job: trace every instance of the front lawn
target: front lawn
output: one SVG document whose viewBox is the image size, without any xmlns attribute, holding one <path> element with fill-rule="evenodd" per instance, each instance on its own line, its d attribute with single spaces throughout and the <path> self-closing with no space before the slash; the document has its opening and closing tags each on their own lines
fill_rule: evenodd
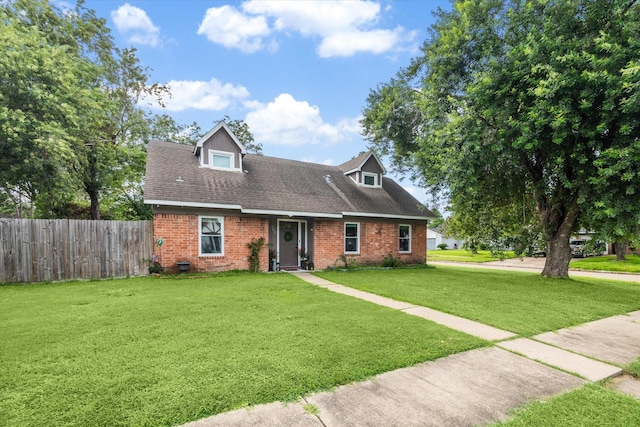
<svg viewBox="0 0 640 427">
<path fill-rule="evenodd" d="M 485 270 L 439 266 L 429 269 L 364 270 L 348 272 L 332 271 L 314 273 L 330 281 L 395 299 L 431 308 L 470 319 L 527 336 L 558 329 L 605 317 L 640 310 L 640 285 L 584 278 L 576 279 L 548 279 L 536 274 L 509 271 Z"/>
<path fill-rule="evenodd" d="M 427 253 L 427 261 L 445 261 L 468 262 L 488 262 L 501 260 L 500 258 L 492 255 L 490 251 L 486 250 L 479 250 L 476 255 L 465 249 L 456 249 L 450 250 L 429 250 Z M 514 252 L 504 252 L 504 259 L 510 259 L 515 257 Z"/>
<path fill-rule="evenodd" d="M 603 427 L 627 427 L 640 425 L 640 402 L 636 401 L 633 397 L 618 393 L 599 384 L 588 384 L 577 390 L 558 396 L 546 402 L 536 402 L 526 406 L 514 412 L 513 417 L 508 422 L 494 424 L 494 426 L 515 427 Z"/>
<path fill-rule="evenodd" d="M 616 255 L 608 255 L 606 256 L 591 257 L 579 259 L 572 259 L 570 263 L 570 268 L 577 268 L 586 270 L 607 271 L 619 272 L 640 273 L 640 256 L 634 255 L 628 255 L 626 261 L 616 261 Z"/>
<path fill-rule="evenodd" d="M 0 426 L 76 425 L 81 426 L 176 425 L 247 405 L 293 399 L 306 394 L 369 377 L 376 374 L 489 344 L 488 343 L 406 314 L 338 294 L 307 284 L 288 274 L 227 274 L 200 278 L 172 277 L 0 286 Z"/>
</svg>

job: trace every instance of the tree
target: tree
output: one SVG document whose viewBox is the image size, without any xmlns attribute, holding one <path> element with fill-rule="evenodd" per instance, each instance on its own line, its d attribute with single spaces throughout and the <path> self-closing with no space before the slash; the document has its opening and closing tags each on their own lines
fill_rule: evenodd
<svg viewBox="0 0 640 427">
<path fill-rule="evenodd" d="M 222 120 L 226 123 L 239 141 L 245 148 L 248 152 L 253 153 L 259 155 L 263 155 L 262 148 L 262 143 L 256 143 L 247 123 L 242 120 L 236 119 L 232 119 L 228 116 L 226 114 Z"/>
<path fill-rule="evenodd" d="M 627 146 L 619 149 L 611 149 L 604 151 L 597 161 L 600 166 L 600 174 L 590 179 L 596 190 L 594 194 L 595 203 L 585 211 L 585 227 L 596 232 L 594 239 L 612 242 L 616 255 L 617 261 L 624 261 L 627 248 L 631 245 L 636 246 L 640 244 L 640 209 L 637 203 L 637 196 L 640 192 L 640 171 L 638 167 L 640 160 L 640 140 L 636 139 Z M 611 175 L 621 176 L 622 185 L 617 185 L 617 180 L 612 180 Z"/>
<path fill-rule="evenodd" d="M 18 216 L 22 216 L 25 205 L 32 217 L 35 208 L 34 201 L 40 196 L 46 196 L 76 186 L 69 172 L 77 159 L 74 147 L 78 142 L 77 135 L 83 124 L 82 119 L 83 112 L 92 109 L 95 102 L 95 94 L 83 87 L 82 82 L 93 70 L 90 64 L 73 55 L 69 55 L 66 46 L 50 45 L 49 41 L 36 26 L 24 25 L 23 17 L 4 6 L 0 10 L 0 122 L 0 188 L 6 199 L 11 200 Z"/>
<path fill-rule="evenodd" d="M 637 119 L 639 115 L 640 8 L 635 0 L 567 0 L 527 1 L 486 0 L 474 2 L 456 2 L 451 12 L 439 10 L 430 37 L 422 47 L 422 54 L 398 72 L 398 77 L 372 91 L 368 99 L 362 123 L 365 135 L 376 149 L 391 151 L 396 162 L 404 161 L 418 172 L 426 188 L 448 191 L 453 212 L 476 201 L 489 210 L 505 205 L 515 205 L 524 198 L 535 207 L 539 225 L 547 245 L 547 258 L 542 275 L 567 278 L 570 258 L 569 237 L 579 227 L 582 213 L 596 205 L 594 177 L 607 175 L 609 187 L 619 189 L 626 185 L 624 178 L 609 164 L 598 160 L 610 153 L 627 150 L 637 153 L 640 130 Z M 636 206 L 640 205 L 640 193 L 626 194 L 626 200 Z M 640 166 L 637 160 L 632 163 L 636 171 Z"/>
<path fill-rule="evenodd" d="M 16 0 L 2 3 L 2 20 L 9 25 L 2 30 L 13 35 L 2 39 L 6 62 L 0 70 L 3 80 L 3 113 L 0 119 L 6 122 L 7 135 L 2 138 L 1 154 L 6 165 L 20 165 L 5 176 L 14 174 L 13 180 L 3 179 L 0 184 L 7 198 L 15 198 L 17 206 L 25 197 L 38 207 L 42 216 L 54 216 L 79 210 L 77 190 L 83 190 L 89 201 L 91 219 L 101 219 L 100 201 L 104 196 L 108 199 L 126 198 L 142 179 L 145 162 L 145 146 L 154 124 L 153 116 L 140 105 L 144 101 L 155 97 L 161 104 L 164 96 L 168 95 L 168 87 L 149 83 L 148 69 L 140 64 L 135 49 L 116 49 L 105 21 L 79 1 L 72 11 L 63 11 L 43 0 Z"/>
</svg>

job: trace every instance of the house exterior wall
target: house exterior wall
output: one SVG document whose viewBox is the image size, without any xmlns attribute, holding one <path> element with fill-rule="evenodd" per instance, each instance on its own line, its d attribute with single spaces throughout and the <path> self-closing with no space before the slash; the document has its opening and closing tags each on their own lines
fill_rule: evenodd
<svg viewBox="0 0 640 427">
<path fill-rule="evenodd" d="M 433 230 L 428 229 L 427 234 L 427 250 L 434 250 L 438 249 L 438 245 L 443 243 L 447 244 L 447 249 L 462 249 L 464 245 L 464 240 L 447 237 Z"/>
<path fill-rule="evenodd" d="M 355 260 L 357 264 L 365 265 L 381 263 L 384 258 L 390 254 L 408 264 L 424 264 L 426 260 L 426 232 L 427 228 L 425 223 L 408 222 L 380 222 L 355 220 L 324 220 L 316 219 L 314 225 L 314 250 L 313 261 L 316 269 L 325 269 L 329 267 L 339 267 L 344 265 L 340 257 L 345 254 L 344 248 L 345 242 L 344 228 L 346 223 L 359 222 L 360 226 L 360 249 L 359 254 L 346 254 L 348 258 Z M 411 245 L 411 253 L 399 253 L 399 224 L 408 224 L 412 226 Z"/>
<path fill-rule="evenodd" d="M 213 272 L 237 269 L 245 270 L 249 268 L 248 257 L 250 253 L 247 245 L 254 238 L 265 237 L 265 246 L 260 254 L 260 267 L 263 272 L 269 269 L 269 249 L 275 248 L 277 234 L 275 233 L 276 217 L 256 217 L 243 215 L 223 214 L 214 211 L 190 212 L 185 213 L 159 212 L 154 213 L 154 240 L 161 238 L 165 241 L 162 246 L 155 246 L 154 253 L 167 272 L 177 272 L 177 261 L 190 261 L 190 272 Z M 344 231 L 345 223 L 359 222 L 360 226 L 360 254 L 347 254 L 348 259 L 354 259 L 359 265 L 377 264 L 390 254 L 408 264 L 424 264 L 426 260 L 426 239 L 427 228 L 425 223 L 408 221 L 395 222 L 389 221 L 364 221 L 360 219 L 334 220 L 314 219 L 307 218 L 309 251 L 315 269 L 325 269 L 329 267 L 339 267 L 344 265 L 340 258 L 344 255 L 345 235 Z M 199 220 L 200 216 L 222 216 L 224 220 L 224 254 L 220 256 L 199 256 Z M 399 228 L 400 224 L 411 224 L 411 253 L 399 253 Z"/>
<path fill-rule="evenodd" d="M 205 142 L 202 147 L 202 160 L 203 164 L 208 165 L 209 163 L 209 151 L 210 149 L 226 152 L 234 153 L 234 168 L 240 168 L 240 149 L 226 132 L 222 131 L 218 131 Z"/>
<path fill-rule="evenodd" d="M 250 253 L 248 246 L 252 239 L 263 237 L 265 241 L 265 245 L 260 254 L 260 268 L 264 271 L 268 271 L 268 248 L 266 244 L 269 236 L 268 227 L 268 219 L 259 217 L 224 215 L 224 254 L 220 256 L 199 256 L 199 216 L 222 216 L 218 213 L 205 212 L 199 214 L 154 213 L 154 240 L 161 238 L 165 241 L 162 246 L 155 246 L 154 253 L 165 270 L 171 272 L 177 272 L 177 261 L 190 261 L 190 272 L 212 272 L 239 269 L 245 270 L 249 268 L 248 257 Z"/>
</svg>

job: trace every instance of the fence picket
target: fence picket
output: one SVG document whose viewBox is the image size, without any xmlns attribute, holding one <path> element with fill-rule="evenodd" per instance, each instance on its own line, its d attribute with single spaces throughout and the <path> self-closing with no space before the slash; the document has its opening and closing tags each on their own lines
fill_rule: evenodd
<svg viewBox="0 0 640 427">
<path fill-rule="evenodd" d="M 148 270 L 145 260 L 151 258 L 153 251 L 153 221 L 97 221 L 61 219 L 57 220 L 22 219 L 0 218 L 0 283 L 27 282 L 133 276 L 148 274 Z"/>
</svg>

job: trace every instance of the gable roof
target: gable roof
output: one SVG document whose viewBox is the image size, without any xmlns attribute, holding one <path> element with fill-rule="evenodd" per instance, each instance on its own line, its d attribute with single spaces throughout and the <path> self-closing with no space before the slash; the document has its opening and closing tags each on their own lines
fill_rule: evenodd
<svg viewBox="0 0 640 427">
<path fill-rule="evenodd" d="M 228 126 L 224 121 L 221 121 L 202 137 L 197 141 L 195 147 L 193 147 L 193 154 L 199 155 L 201 149 L 206 142 L 215 134 L 223 128 L 237 146 L 239 150 L 242 155 L 246 155 L 246 150 L 242 143 L 238 140 L 234 134 Z"/>
<path fill-rule="evenodd" d="M 379 165 L 383 172 L 381 173 L 386 174 L 386 170 L 384 166 L 376 154 L 371 151 L 360 154 L 359 156 L 358 156 L 338 166 L 338 168 L 344 172 L 344 174 L 349 174 L 358 171 L 362 170 L 362 168 L 372 156 Z"/>
<path fill-rule="evenodd" d="M 427 208 L 391 179 L 383 178 L 381 188 L 369 188 L 357 185 L 338 167 L 250 154 L 246 154 L 243 160 L 244 173 L 212 169 L 199 166 L 198 158 L 193 154 L 193 146 L 153 140 L 148 146 L 145 186 L 145 203 L 158 205 L 211 208 L 239 210 L 244 213 L 336 218 L 351 216 L 425 220 L 434 216 Z"/>
</svg>

